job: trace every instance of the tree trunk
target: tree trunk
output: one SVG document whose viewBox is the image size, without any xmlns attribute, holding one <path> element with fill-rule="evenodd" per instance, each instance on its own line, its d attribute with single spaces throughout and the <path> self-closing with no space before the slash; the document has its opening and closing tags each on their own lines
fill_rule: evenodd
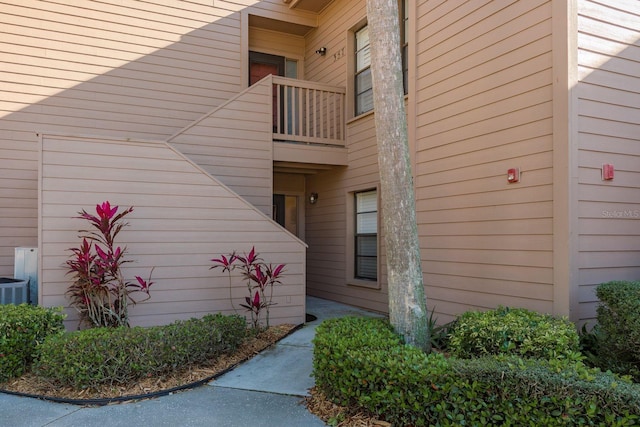
<svg viewBox="0 0 640 427">
<path fill-rule="evenodd" d="M 367 10 L 371 56 L 371 67 L 381 193 L 381 211 L 385 242 L 388 279 L 390 322 L 407 343 L 430 352 L 430 342 L 426 302 L 421 265 L 420 250 L 417 228 L 413 182 L 409 153 L 407 125 L 405 111 L 400 47 L 399 17 L 397 0 L 367 0 Z"/>
</svg>

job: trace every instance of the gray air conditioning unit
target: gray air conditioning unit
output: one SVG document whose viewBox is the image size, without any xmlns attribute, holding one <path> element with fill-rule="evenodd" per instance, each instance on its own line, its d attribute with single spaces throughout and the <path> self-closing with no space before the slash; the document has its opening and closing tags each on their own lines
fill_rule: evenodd
<svg viewBox="0 0 640 427">
<path fill-rule="evenodd" d="M 19 304 L 28 302 L 28 287 L 29 281 L 28 279 L 24 280 L 0 277 L 0 304 Z"/>
</svg>

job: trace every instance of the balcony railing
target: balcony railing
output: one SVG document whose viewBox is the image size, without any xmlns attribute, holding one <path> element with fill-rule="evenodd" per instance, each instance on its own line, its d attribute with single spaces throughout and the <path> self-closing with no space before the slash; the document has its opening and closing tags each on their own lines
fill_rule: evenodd
<svg viewBox="0 0 640 427">
<path fill-rule="evenodd" d="M 274 103 L 273 140 L 344 146 L 345 136 L 345 89 L 324 84 L 273 76 Z"/>
</svg>

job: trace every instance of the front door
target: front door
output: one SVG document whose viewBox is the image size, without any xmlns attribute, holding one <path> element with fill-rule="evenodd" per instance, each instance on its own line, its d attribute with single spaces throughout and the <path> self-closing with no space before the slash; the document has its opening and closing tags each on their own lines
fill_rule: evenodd
<svg viewBox="0 0 640 427">
<path fill-rule="evenodd" d="M 285 76 L 285 58 L 280 56 L 251 51 L 249 54 L 249 85 L 252 85 L 268 75 Z"/>
<path fill-rule="evenodd" d="M 273 194 L 273 219 L 279 224 L 293 234 L 299 237 L 298 218 L 298 196 L 279 194 Z"/>
<path fill-rule="evenodd" d="M 249 54 L 249 84 L 250 86 L 256 83 L 268 75 L 283 76 L 285 75 L 285 58 L 280 56 L 273 55 L 250 51 Z M 275 87 L 273 89 L 273 100 L 272 104 L 273 112 L 273 127 L 275 132 L 277 128 L 278 118 L 278 114 L 277 91 Z"/>
</svg>

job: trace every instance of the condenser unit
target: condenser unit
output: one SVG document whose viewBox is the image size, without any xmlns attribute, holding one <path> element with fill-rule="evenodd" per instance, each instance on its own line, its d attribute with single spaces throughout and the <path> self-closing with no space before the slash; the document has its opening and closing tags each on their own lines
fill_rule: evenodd
<svg viewBox="0 0 640 427">
<path fill-rule="evenodd" d="M 29 280 L 24 280 L 0 277 L 0 304 L 19 304 L 28 302 L 28 286 Z"/>
</svg>

